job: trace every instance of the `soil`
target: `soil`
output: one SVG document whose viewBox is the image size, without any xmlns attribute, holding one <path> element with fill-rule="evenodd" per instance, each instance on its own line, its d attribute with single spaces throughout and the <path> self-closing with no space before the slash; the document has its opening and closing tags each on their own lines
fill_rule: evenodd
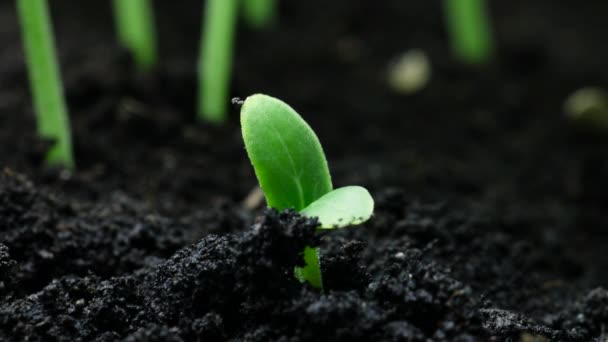
<svg viewBox="0 0 608 342">
<path fill-rule="evenodd" d="M 51 3 L 73 131 L 77 169 L 73 172 L 44 166 L 43 157 L 50 142 L 37 139 L 13 2 L 0 3 L 0 166 L 4 168 L 0 177 L 0 341 L 224 341 L 606 341 L 608 320 L 608 216 L 608 155 L 607 140 L 574 128 L 562 115 L 564 97 L 584 85 L 604 85 L 608 82 L 605 14 L 608 10 L 606 1 L 519 1 L 491 2 L 497 48 L 494 62 L 484 67 L 466 67 L 451 57 L 438 1 L 281 1 L 279 23 L 265 32 L 240 26 L 231 95 L 243 97 L 259 91 L 281 98 L 299 111 L 316 131 L 326 151 L 335 185 L 359 184 L 369 188 L 377 202 L 374 218 L 360 227 L 315 234 L 316 222 L 288 211 L 282 213 L 244 204 L 257 185 L 244 150 L 235 106 L 227 124 L 217 127 L 195 121 L 196 74 L 195 70 L 202 1 L 155 1 L 162 62 L 153 73 L 138 75 L 127 54 L 116 46 L 108 1 L 64 1 Z M 414 47 L 426 51 L 434 68 L 430 84 L 418 94 L 407 96 L 393 94 L 386 82 L 386 68 L 396 56 Z M 296 282 L 292 272 L 305 245 L 321 246 L 325 288 L 322 292 Z"/>
</svg>

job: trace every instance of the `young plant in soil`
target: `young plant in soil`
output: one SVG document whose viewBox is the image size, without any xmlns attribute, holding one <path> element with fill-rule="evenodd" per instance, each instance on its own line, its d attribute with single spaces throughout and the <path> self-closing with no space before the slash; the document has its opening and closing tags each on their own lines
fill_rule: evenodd
<svg viewBox="0 0 608 342">
<path fill-rule="evenodd" d="M 56 55 L 52 28 L 48 11 L 48 5 L 46 0 L 17 0 L 17 8 L 19 16 L 30 84 L 37 121 L 37 127 L 39 135 L 44 138 L 53 140 L 54 144 L 47 154 L 47 164 L 58 165 L 73 169 L 74 165 L 70 127 Z"/>
<path fill-rule="evenodd" d="M 333 189 L 329 168 L 320 143 L 314 132 L 298 113 L 285 103 L 273 97 L 258 94 L 248 97 L 244 102 L 241 109 L 242 133 L 248 155 L 251 161 L 269 207 L 279 210 L 286 209 L 294 209 L 308 217 L 318 217 L 320 230 L 340 228 L 360 224 L 369 219 L 373 212 L 374 200 L 365 188 L 358 186 L 349 186 Z M 322 288 L 323 284 L 320 268 L 318 249 L 308 247 L 303 251 L 305 267 L 295 269 L 295 276 L 302 282 L 306 281 L 316 288 Z"/>
<path fill-rule="evenodd" d="M 486 0 L 444 0 L 444 7 L 447 26 L 451 39 L 452 48 L 456 56 L 466 63 L 471 64 L 482 64 L 486 62 L 490 59 L 493 52 L 493 46 L 490 21 L 488 15 Z"/>
<path fill-rule="evenodd" d="M 276 13 L 276 0 L 243 0 L 242 3 L 244 17 L 248 24 L 253 27 L 258 29 L 265 28 L 272 24 L 274 20 Z"/>
<path fill-rule="evenodd" d="M 200 55 L 198 65 L 199 88 L 198 105 L 198 116 L 200 120 L 215 123 L 220 123 L 224 121 L 228 107 L 228 95 L 231 75 L 233 48 L 238 6 L 238 0 L 207 0 L 200 44 Z"/>
<path fill-rule="evenodd" d="M 156 40 L 153 9 L 149 0 L 114 0 L 113 5 L 116 28 L 120 43 L 131 52 L 137 66 L 141 70 L 147 70 L 151 68 L 155 65 L 157 59 Z"/>
</svg>

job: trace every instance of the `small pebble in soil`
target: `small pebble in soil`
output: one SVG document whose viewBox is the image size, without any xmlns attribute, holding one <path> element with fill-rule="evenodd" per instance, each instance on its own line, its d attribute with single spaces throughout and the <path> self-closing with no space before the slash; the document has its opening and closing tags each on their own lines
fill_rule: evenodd
<svg viewBox="0 0 608 342">
<path fill-rule="evenodd" d="M 425 52 L 418 49 L 414 49 L 405 53 L 389 66 L 388 81 L 392 90 L 399 93 L 409 95 L 413 94 L 423 89 L 429 82 L 431 75 L 431 65 Z"/>
</svg>

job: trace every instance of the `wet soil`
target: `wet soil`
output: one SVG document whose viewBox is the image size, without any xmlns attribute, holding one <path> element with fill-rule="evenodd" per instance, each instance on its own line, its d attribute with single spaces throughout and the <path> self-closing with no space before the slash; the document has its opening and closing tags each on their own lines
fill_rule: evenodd
<svg viewBox="0 0 608 342">
<path fill-rule="evenodd" d="M 218 127 L 199 123 L 194 119 L 196 89 L 195 62 L 202 4 L 198 1 L 156 2 L 162 64 L 152 74 L 137 74 L 127 54 L 115 45 L 110 10 L 106 1 L 66 1 L 51 3 L 74 134 L 77 168 L 74 172 L 44 167 L 43 156 L 50 143 L 36 137 L 13 2 L 0 3 L 0 155 L 0 340 L 165 341 L 313 341 L 605 341 L 608 333 L 607 216 L 608 140 L 576 130 L 564 117 L 561 105 L 568 94 L 585 85 L 605 85 L 608 80 L 605 15 L 608 5 L 601 1 L 515 1 L 491 3 L 498 49 L 494 62 L 484 67 L 466 67 L 451 57 L 438 1 L 281 1 L 279 23 L 265 32 L 239 28 L 232 95 L 243 97 L 259 91 L 281 98 L 298 110 L 317 132 L 327 154 L 335 185 L 360 184 L 370 189 L 377 203 L 374 218 L 360 227 L 318 234 L 314 222 L 289 211 L 281 213 L 243 204 L 257 185 L 240 137 L 237 108 L 233 108 L 228 124 Z M 427 51 L 434 71 L 427 88 L 410 97 L 393 93 L 386 82 L 387 67 L 396 56 L 414 47 Z M 304 245 L 321 246 L 325 292 L 298 283 L 292 275 Z"/>
</svg>

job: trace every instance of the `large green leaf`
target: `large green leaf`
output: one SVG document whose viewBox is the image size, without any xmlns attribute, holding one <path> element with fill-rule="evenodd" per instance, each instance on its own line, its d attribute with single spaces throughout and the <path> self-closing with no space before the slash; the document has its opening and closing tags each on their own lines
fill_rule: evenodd
<svg viewBox="0 0 608 342">
<path fill-rule="evenodd" d="M 298 113 L 285 103 L 277 99 L 266 95 L 257 94 L 247 98 L 244 102 L 241 111 L 242 132 L 247 152 L 255 170 L 256 175 L 265 195 L 268 206 L 277 209 L 293 208 L 298 211 L 302 210 L 319 198 L 332 190 L 331 179 L 327 163 L 320 143 L 314 132 Z"/>
<path fill-rule="evenodd" d="M 322 229 L 332 229 L 355 225 L 365 222 L 371 217 L 374 207 L 374 200 L 365 188 L 358 186 L 347 186 L 332 191 L 326 194 L 301 211 L 302 214 L 309 217 L 318 217 Z"/>
</svg>

